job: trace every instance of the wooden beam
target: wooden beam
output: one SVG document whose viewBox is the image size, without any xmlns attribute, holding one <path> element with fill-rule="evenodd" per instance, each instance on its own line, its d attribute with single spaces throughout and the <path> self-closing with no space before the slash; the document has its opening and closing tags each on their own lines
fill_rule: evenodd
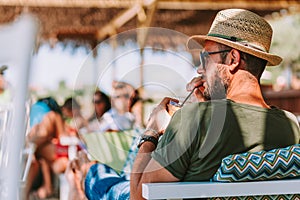
<svg viewBox="0 0 300 200">
<path fill-rule="evenodd" d="M 117 31 L 116 30 L 122 26 L 134 17 L 135 17 L 140 10 L 141 9 L 142 9 L 141 5 L 137 4 L 124 12 L 120 15 L 114 19 L 98 31 L 97 35 L 97 39 L 100 40 L 102 40 L 109 35 L 112 35 L 117 33 Z"/>
<path fill-rule="evenodd" d="M 138 12 L 138 23 L 137 27 L 143 29 L 139 29 L 138 32 L 137 38 L 138 44 L 139 44 L 141 48 L 145 48 L 144 47 L 146 41 L 147 35 L 148 34 L 147 29 L 145 29 L 143 28 L 150 27 L 157 7 L 157 0 L 154 0 L 152 4 L 146 8 L 141 10 L 140 13 L 142 10 L 142 14 L 140 15 L 146 15 L 143 17 L 139 17 L 140 12 L 139 14 Z"/>
<path fill-rule="evenodd" d="M 115 18 L 113 19 L 106 25 L 97 32 L 97 38 L 99 41 L 110 35 L 116 34 L 117 32 L 116 30 L 121 27 L 137 15 L 143 10 L 143 7 L 147 7 L 148 5 L 152 5 L 155 0 L 149 0 L 146 2 L 145 0 L 135 4 L 130 8 L 128 9 Z"/>
<path fill-rule="evenodd" d="M 150 27 L 154 15 L 156 10 L 157 4 L 157 0 L 153 0 L 152 4 L 147 7 L 143 8 L 138 15 L 138 29 L 139 27 L 137 34 L 137 41 L 139 45 L 140 49 L 141 62 L 140 63 L 140 86 L 138 91 L 139 91 L 141 97 L 145 97 L 144 80 L 144 49 L 148 34 L 148 30 L 147 27 Z M 144 104 L 143 102 L 141 109 L 140 115 L 141 119 L 144 119 Z"/>
</svg>

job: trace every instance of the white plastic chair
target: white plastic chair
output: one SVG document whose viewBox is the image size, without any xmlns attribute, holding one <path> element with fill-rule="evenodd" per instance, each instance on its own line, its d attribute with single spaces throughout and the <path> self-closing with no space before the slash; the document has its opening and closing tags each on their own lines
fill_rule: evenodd
<svg viewBox="0 0 300 200">
<path fill-rule="evenodd" d="M 10 81 L 12 98 L 1 112 L 1 116 L 5 116 L 1 119 L 4 123 L 1 130 L 2 137 L 0 143 L 0 164 L 0 199 L 19 199 L 19 194 L 22 164 L 21 161 L 25 137 L 26 122 L 25 117 L 26 111 L 25 107 L 27 95 L 29 70 L 31 57 L 34 48 L 38 27 L 37 22 L 31 15 L 23 15 L 10 24 L 0 26 L 0 44 L 1 48 L 0 61 L 0 65 L 8 65 L 8 73 L 13 77 Z"/>
<path fill-rule="evenodd" d="M 78 138 L 75 136 L 62 136 L 60 139 L 60 141 L 61 145 L 68 146 L 68 159 L 71 160 L 75 159 L 77 155 L 77 146 L 80 142 Z M 68 200 L 69 190 L 69 186 L 66 178 L 64 173 L 63 173 L 59 175 L 59 181 L 60 187 L 59 185 L 60 195 L 60 200 Z"/>
</svg>

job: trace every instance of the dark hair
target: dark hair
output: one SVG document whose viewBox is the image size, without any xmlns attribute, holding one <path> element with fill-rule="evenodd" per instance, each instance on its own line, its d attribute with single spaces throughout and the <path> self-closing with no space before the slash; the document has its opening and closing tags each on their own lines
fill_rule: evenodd
<svg viewBox="0 0 300 200">
<path fill-rule="evenodd" d="M 101 100 L 105 103 L 105 112 L 109 110 L 111 108 L 111 104 L 110 99 L 105 93 L 99 90 L 96 90 L 94 94 L 94 96 L 100 96 Z"/>
<path fill-rule="evenodd" d="M 50 109 L 51 110 L 62 115 L 62 113 L 61 109 L 56 100 L 52 97 L 44 97 L 46 98 L 42 98 L 38 100 L 38 102 L 42 102 L 46 104 L 47 104 Z"/>
<path fill-rule="evenodd" d="M 240 51 L 241 58 L 244 60 L 245 60 L 246 66 L 245 65 L 245 70 L 249 72 L 257 78 L 257 80 L 260 80 L 262 74 L 265 69 L 267 62 L 266 60 L 256 57 L 247 53 L 242 52 Z"/>
<path fill-rule="evenodd" d="M 79 104 L 75 98 L 70 97 L 66 99 L 62 107 L 67 108 L 65 109 L 72 110 L 73 108 L 77 109 L 80 109 L 80 105 Z"/>
<path fill-rule="evenodd" d="M 240 54 L 241 59 L 245 61 L 245 70 L 249 72 L 254 76 L 256 77 L 258 81 L 259 81 L 262 74 L 265 69 L 267 62 L 266 60 L 262 59 L 244 52 L 238 50 Z M 222 44 L 218 44 L 220 50 L 229 49 L 227 48 L 232 49 L 232 48 Z M 224 63 L 228 52 L 223 52 L 225 53 L 221 53 L 221 57 L 222 63 Z"/>
<path fill-rule="evenodd" d="M 228 50 L 228 52 L 227 51 L 225 52 L 220 53 L 220 55 L 222 63 L 226 63 L 225 62 L 227 55 L 231 50 L 232 48 L 223 44 L 217 43 L 218 49 L 221 50 Z"/>
<path fill-rule="evenodd" d="M 136 102 L 137 102 L 141 100 L 142 100 L 142 99 L 139 94 L 138 90 L 136 89 L 131 97 L 130 109 L 131 108 L 132 108 Z"/>
</svg>

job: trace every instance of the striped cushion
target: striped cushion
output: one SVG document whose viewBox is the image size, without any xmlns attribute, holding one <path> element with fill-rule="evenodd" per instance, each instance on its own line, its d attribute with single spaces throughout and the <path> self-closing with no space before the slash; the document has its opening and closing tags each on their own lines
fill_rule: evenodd
<svg viewBox="0 0 300 200">
<path fill-rule="evenodd" d="M 300 145 L 296 144 L 285 148 L 281 148 L 275 149 L 268 151 L 262 151 L 253 153 L 247 152 L 246 153 L 229 155 L 222 160 L 221 165 L 214 176 L 213 175 L 212 181 L 228 182 L 237 181 L 245 181 L 264 180 L 277 179 L 290 178 L 300 176 Z"/>
<path fill-rule="evenodd" d="M 209 200 L 299 200 L 300 198 L 300 194 L 283 194 L 281 195 L 271 195 L 253 196 L 246 196 L 228 197 L 223 197 L 209 198 Z"/>
</svg>

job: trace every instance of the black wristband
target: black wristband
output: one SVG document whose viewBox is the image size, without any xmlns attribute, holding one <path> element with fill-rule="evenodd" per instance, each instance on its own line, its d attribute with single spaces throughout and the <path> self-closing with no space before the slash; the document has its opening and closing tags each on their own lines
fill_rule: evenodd
<svg viewBox="0 0 300 200">
<path fill-rule="evenodd" d="M 140 148 L 140 147 L 143 143 L 147 141 L 152 142 L 155 146 L 156 149 L 158 143 L 158 139 L 156 137 L 148 135 L 142 135 L 139 143 L 137 147 Z"/>
</svg>

